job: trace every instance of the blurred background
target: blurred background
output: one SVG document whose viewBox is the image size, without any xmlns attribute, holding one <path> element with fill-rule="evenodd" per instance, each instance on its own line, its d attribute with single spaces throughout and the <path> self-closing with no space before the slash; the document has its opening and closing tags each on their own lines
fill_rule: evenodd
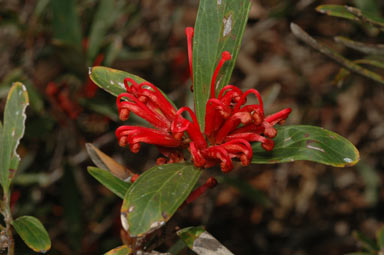
<svg viewBox="0 0 384 255">
<path fill-rule="evenodd" d="M 193 105 L 186 51 L 185 27 L 194 24 L 199 1 L 101 0 L 0 0 L 0 112 L 3 112 L 7 91 L 13 81 L 22 81 L 27 87 L 31 103 L 27 111 L 26 131 L 18 151 L 23 158 L 13 186 L 12 204 L 14 216 L 29 214 L 38 217 L 45 225 L 52 240 L 51 254 L 100 254 L 120 245 L 120 208 L 122 201 L 92 178 L 85 169 L 92 164 L 85 149 L 85 143 L 90 142 L 135 172 L 140 173 L 154 165 L 158 152 L 156 148 L 143 145 L 138 155 L 118 146 L 114 131 L 122 123 L 118 119 L 114 96 L 96 88 L 88 79 L 88 66 L 101 65 L 123 70 L 140 76 L 164 90 L 177 105 Z M 305 124 L 321 126 L 341 134 L 353 142 L 361 152 L 361 163 L 349 168 L 335 168 L 309 162 L 299 162 L 275 165 L 255 165 L 243 168 L 239 164 L 230 174 L 223 176 L 217 168 L 205 173 L 217 176 L 221 184 L 206 195 L 179 211 L 167 227 L 158 234 L 163 243 L 160 249 L 166 250 L 174 240 L 174 228 L 195 225 L 205 225 L 208 231 L 236 254 L 279 254 L 283 255 L 322 254 L 336 255 L 359 250 L 359 243 L 353 237 L 353 231 L 361 231 L 371 238 L 384 222 L 384 86 L 355 74 L 350 75 L 342 83 L 334 81 L 340 66 L 295 38 L 288 27 L 294 21 L 310 34 L 349 58 L 360 58 L 361 54 L 334 42 L 333 37 L 340 34 L 359 41 L 378 43 L 383 42 L 383 34 L 372 28 L 315 12 L 315 6 L 328 3 L 353 5 L 370 11 L 379 16 L 383 14 L 383 2 L 379 0 L 317 0 L 252 0 L 252 7 L 231 83 L 243 88 L 257 88 L 263 96 L 267 113 L 272 113 L 286 107 L 294 109 L 286 124 Z M 16 254 L 25 254 L 28 250 L 20 240 L 16 240 Z"/>
</svg>

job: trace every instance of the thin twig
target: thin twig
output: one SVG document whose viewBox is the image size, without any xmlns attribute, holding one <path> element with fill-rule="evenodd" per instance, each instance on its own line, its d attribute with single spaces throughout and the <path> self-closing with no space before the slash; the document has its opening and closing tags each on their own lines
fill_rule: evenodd
<svg viewBox="0 0 384 255">
<path fill-rule="evenodd" d="M 352 62 L 342 56 L 335 51 L 328 47 L 317 41 L 297 25 L 291 22 L 291 30 L 294 35 L 309 45 L 323 54 L 329 57 L 351 71 L 378 82 L 384 85 L 384 78 L 379 75 Z"/>
</svg>

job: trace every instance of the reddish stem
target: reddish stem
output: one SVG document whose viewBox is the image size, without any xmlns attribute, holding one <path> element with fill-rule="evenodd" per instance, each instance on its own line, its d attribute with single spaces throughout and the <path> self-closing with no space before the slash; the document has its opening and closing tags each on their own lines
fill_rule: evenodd
<svg viewBox="0 0 384 255">
<path fill-rule="evenodd" d="M 193 202 L 194 201 L 206 192 L 209 188 L 213 188 L 217 185 L 217 181 L 214 177 L 210 177 L 204 184 L 193 191 L 186 200 L 185 203 L 188 204 Z"/>
</svg>

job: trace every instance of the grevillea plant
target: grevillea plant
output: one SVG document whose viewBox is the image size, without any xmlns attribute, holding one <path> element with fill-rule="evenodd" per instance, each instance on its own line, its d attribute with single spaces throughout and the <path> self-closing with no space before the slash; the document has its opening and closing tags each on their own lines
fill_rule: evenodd
<svg viewBox="0 0 384 255">
<path fill-rule="evenodd" d="M 184 203 L 190 203 L 207 190 L 217 185 L 216 179 L 212 176 L 201 186 L 194 189 L 203 169 L 219 166 L 222 172 L 226 173 L 233 170 L 235 162 L 239 161 L 244 167 L 251 164 L 291 162 L 297 160 L 308 160 L 338 167 L 354 165 L 359 159 L 359 152 L 349 141 L 337 134 L 319 127 L 303 125 L 282 125 L 292 112 L 289 106 L 273 114 L 266 114 L 261 95 L 258 90 L 254 88 L 244 91 L 234 85 L 228 84 L 240 46 L 250 6 L 250 0 L 227 0 L 215 1 L 201 0 L 194 28 L 186 27 L 188 56 L 194 97 L 193 109 L 187 106 L 178 107 L 155 85 L 135 75 L 105 67 L 92 67 L 90 75 L 93 82 L 115 96 L 120 120 L 128 123 L 117 128 L 115 133 L 120 146 L 129 148 L 130 152 L 137 153 L 142 143 L 152 144 L 158 148 L 161 156 L 156 160 L 156 165 L 139 175 L 132 173 L 90 144 L 87 147 L 91 157 L 98 168 L 88 167 L 89 173 L 124 200 L 121 210 L 122 234 L 123 246 L 112 250 L 107 254 L 134 254 L 146 250 L 146 237 L 154 231 L 164 225 Z M 178 232 L 181 239 L 198 254 L 204 254 L 196 244 L 214 238 L 201 228 L 188 228 Z M 132 113 L 146 121 L 146 126 L 129 125 L 129 120 Z M 256 97 L 258 103 L 247 103 L 252 95 Z"/>
</svg>

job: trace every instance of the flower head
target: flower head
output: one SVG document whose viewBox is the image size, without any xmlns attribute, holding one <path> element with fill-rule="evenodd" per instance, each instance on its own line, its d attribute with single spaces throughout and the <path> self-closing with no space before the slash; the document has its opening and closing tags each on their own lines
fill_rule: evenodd
<svg viewBox="0 0 384 255">
<path fill-rule="evenodd" d="M 205 127 L 204 132 L 201 131 L 194 111 L 185 106 L 177 110 L 173 106 L 154 85 L 147 82 L 138 84 L 132 79 L 128 78 L 124 80 L 126 91 L 118 96 L 117 103 L 120 119 L 125 121 L 131 112 L 133 112 L 151 124 L 155 128 L 150 128 L 134 126 L 121 126 L 115 131 L 121 146 L 129 146 L 132 152 L 139 152 L 141 142 L 157 145 L 165 158 L 159 158 L 157 163 L 176 162 L 184 160 L 183 150 L 188 147 L 194 164 L 198 167 L 208 168 L 219 164 L 223 172 L 232 171 L 234 158 L 238 158 L 243 166 L 250 165 L 253 153 L 250 142 L 259 142 L 266 151 L 271 151 L 274 147 L 273 139 L 277 134 L 274 124 L 283 123 L 291 112 L 289 107 L 274 114 L 266 116 L 264 114 L 263 102 L 259 92 L 255 89 L 250 89 L 244 92 L 232 84 L 223 87 L 217 96 L 215 92 L 218 73 L 225 62 L 231 60 L 231 54 L 225 50 L 213 74 L 211 82 L 210 97 L 206 104 Z M 193 28 L 187 27 L 186 32 L 188 43 L 188 53 L 189 65 L 192 79 L 192 46 Z M 258 104 L 245 104 L 249 95 L 253 95 L 257 97 Z M 191 121 L 181 116 L 185 111 L 190 115 Z"/>
</svg>

